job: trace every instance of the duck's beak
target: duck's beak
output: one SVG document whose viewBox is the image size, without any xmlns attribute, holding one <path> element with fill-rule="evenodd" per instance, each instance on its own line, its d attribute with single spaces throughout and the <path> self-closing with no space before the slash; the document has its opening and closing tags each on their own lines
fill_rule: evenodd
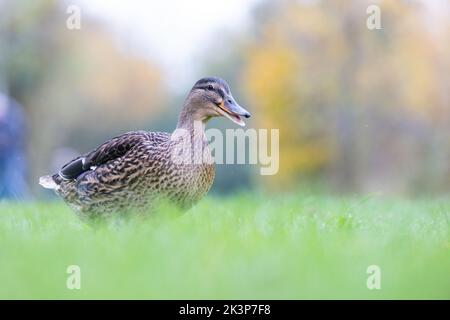
<svg viewBox="0 0 450 320">
<path fill-rule="evenodd" d="M 241 126 L 245 126 L 245 122 L 241 119 L 243 118 L 241 117 L 250 118 L 251 114 L 237 103 L 234 98 L 230 95 L 226 97 L 225 97 L 224 101 L 217 107 L 219 107 L 219 111 L 221 114 L 237 124 Z"/>
</svg>

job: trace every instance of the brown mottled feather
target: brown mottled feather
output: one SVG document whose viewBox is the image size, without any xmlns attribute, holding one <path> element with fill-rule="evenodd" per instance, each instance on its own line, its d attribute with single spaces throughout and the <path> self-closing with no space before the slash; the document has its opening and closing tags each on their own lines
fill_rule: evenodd
<svg viewBox="0 0 450 320">
<path fill-rule="evenodd" d="M 139 208 L 151 211 L 152 205 L 157 198 L 164 197 L 173 200 L 184 207 L 189 207 L 207 193 L 213 183 L 215 171 L 214 164 L 176 164 L 169 158 L 176 143 L 170 139 L 171 134 L 162 132 L 148 132 L 140 131 L 125 133 L 106 142 L 85 156 L 90 166 L 96 166 L 96 168 L 82 173 L 77 179 L 64 181 L 56 173 L 53 178 L 60 188 L 55 191 L 73 208 L 82 216 L 102 215 Z M 205 141 L 202 147 L 208 148 Z"/>
<path fill-rule="evenodd" d="M 201 153 L 203 161 L 185 164 L 173 161 L 172 156 L 180 147 L 180 139 L 171 133 L 138 131 L 125 133 L 102 144 L 94 150 L 69 162 L 58 174 L 41 177 L 40 183 L 47 188 L 53 189 L 82 217 L 95 217 L 109 215 L 119 212 L 127 212 L 133 208 L 144 214 L 150 212 L 159 198 L 166 198 L 184 207 L 189 207 L 200 199 L 209 191 L 214 179 L 215 169 L 204 132 L 205 123 L 212 117 L 227 115 L 223 110 L 225 101 L 230 108 L 249 118 L 249 113 L 235 102 L 225 81 L 219 78 L 210 77 L 201 79 L 194 85 L 186 99 L 180 114 L 177 128 L 186 132 L 192 142 L 190 146 L 196 149 L 188 155 L 193 161 Z M 227 117 L 241 125 L 239 114 Z M 200 130 L 196 127 L 197 123 L 201 123 Z"/>
</svg>

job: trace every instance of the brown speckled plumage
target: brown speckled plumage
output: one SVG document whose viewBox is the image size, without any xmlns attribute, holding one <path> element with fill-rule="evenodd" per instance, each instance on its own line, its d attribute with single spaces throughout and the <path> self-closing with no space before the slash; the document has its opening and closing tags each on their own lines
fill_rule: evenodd
<svg viewBox="0 0 450 320">
<path fill-rule="evenodd" d="M 248 112 L 238 106 L 232 97 L 226 82 L 218 78 L 203 78 L 196 83 L 188 96 L 180 114 L 177 129 L 185 131 L 191 140 L 193 148 L 188 158 L 192 160 L 197 149 L 201 149 L 203 162 L 181 163 L 174 161 L 172 156 L 183 144 L 183 140 L 171 133 L 138 131 L 125 133 L 104 143 L 94 150 L 69 162 L 59 173 L 41 178 L 41 184 L 45 187 L 53 189 L 82 217 L 95 217 L 109 215 L 118 212 L 127 212 L 132 208 L 144 214 L 151 212 L 154 204 L 160 198 L 166 198 L 185 208 L 190 207 L 208 192 L 214 180 L 215 169 L 204 132 L 204 123 L 213 116 L 223 116 L 223 109 L 228 113 L 227 117 L 236 122 L 241 121 L 240 116 L 250 117 Z M 64 169 L 78 162 L 84 166 L 71 177 L 64 176 Z M 200 130 L 196 126 L 197 122 L 201 123 Z"/>
</svg>

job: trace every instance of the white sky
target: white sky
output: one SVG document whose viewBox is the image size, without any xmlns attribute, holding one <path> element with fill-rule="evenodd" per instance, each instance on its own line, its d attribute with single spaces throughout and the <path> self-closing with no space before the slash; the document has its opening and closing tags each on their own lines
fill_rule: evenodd
<svg viewBox="0 0 450 320">
<path fill-rule="evenodd" d="M 221 41 L 219 30 L 227 30 L 238 33 L 245 29 L 246 25 L 250 18 L 251 10 L 259 0 L 147 0 L 61 0 L 68 4 L 78 4 L 81 9 L 81 18 L 90 17 L 105 23 L 115 35 L 120 46 L 128 51 L 156 60 L 163 68 L 175 91 L 191 84 L 195 78 L 201 76 L 193 66 L 202 65 L 201 61 L 195 61 L 213 41 Z M 449 18 L 449 6 L 450 0 L 422 0 L 429 7 L 424 13 L 428 15 L 431 22 Z"/>
<path fill-rule="evenodd" d="M 104 22 L 116 34 L 119 44 L 131 51 L 153 58 L 162 65 L 169 78 L 178 84 L 174 88 L 185 85 L 185 81 L 192 81 L 192 77 L 197 70 L 194 70 L 192 60 L 199 55 L 212 40 L 218 30 L 228 30 L 238 32 L 244 28 L 249 17 L 251 8 L 260 0 L 225 0 L 221 1 L 203 0 L 165 0 L 161 1 L 127 0 L 83 0 L 73 1 L 65 0 L 69 4 L 78 4 L 81 9 L 81 22 L 84 16 L 91 17 Z M 220 41 L 220 36 L 213 40 Z"/>
</svg>

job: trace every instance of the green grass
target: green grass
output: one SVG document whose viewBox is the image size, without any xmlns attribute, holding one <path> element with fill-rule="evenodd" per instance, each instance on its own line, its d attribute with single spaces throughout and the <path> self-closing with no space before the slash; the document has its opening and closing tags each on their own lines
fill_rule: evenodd
<svg viewBox="0 0 450 320">
<path fill-rule="evenodd" d="M 394 299 L 427 298 L 450 299 L 450 250 L 449 231 L 450 199 L 426 200 L 386 199 L 382 197 L 354 197 L 344 198 L 297 193 L 286 196 L 271 196 L 255 194 L 245 194 L 224 199 L 209 197 L 181 217 L 168 207 L 148 220 L 131 219 L 120 226 L 114 224 L 93 228 L 83 223 L 62 203 L 32 203 L 26 204 L 0 203 L 0 299 L 33 298 L 77 299 L 81 298 L 196 299 L 304 299 L 319 298 Z M 366 286 L 367 275 L 366 270 L 369 265 L 378 265 L 381 269 L 381 290 L 368 290 Z M 68 265 L 79 265 L 81 269 L 81 290 L 66 289 L 67 270 Z"/>
</svg>

